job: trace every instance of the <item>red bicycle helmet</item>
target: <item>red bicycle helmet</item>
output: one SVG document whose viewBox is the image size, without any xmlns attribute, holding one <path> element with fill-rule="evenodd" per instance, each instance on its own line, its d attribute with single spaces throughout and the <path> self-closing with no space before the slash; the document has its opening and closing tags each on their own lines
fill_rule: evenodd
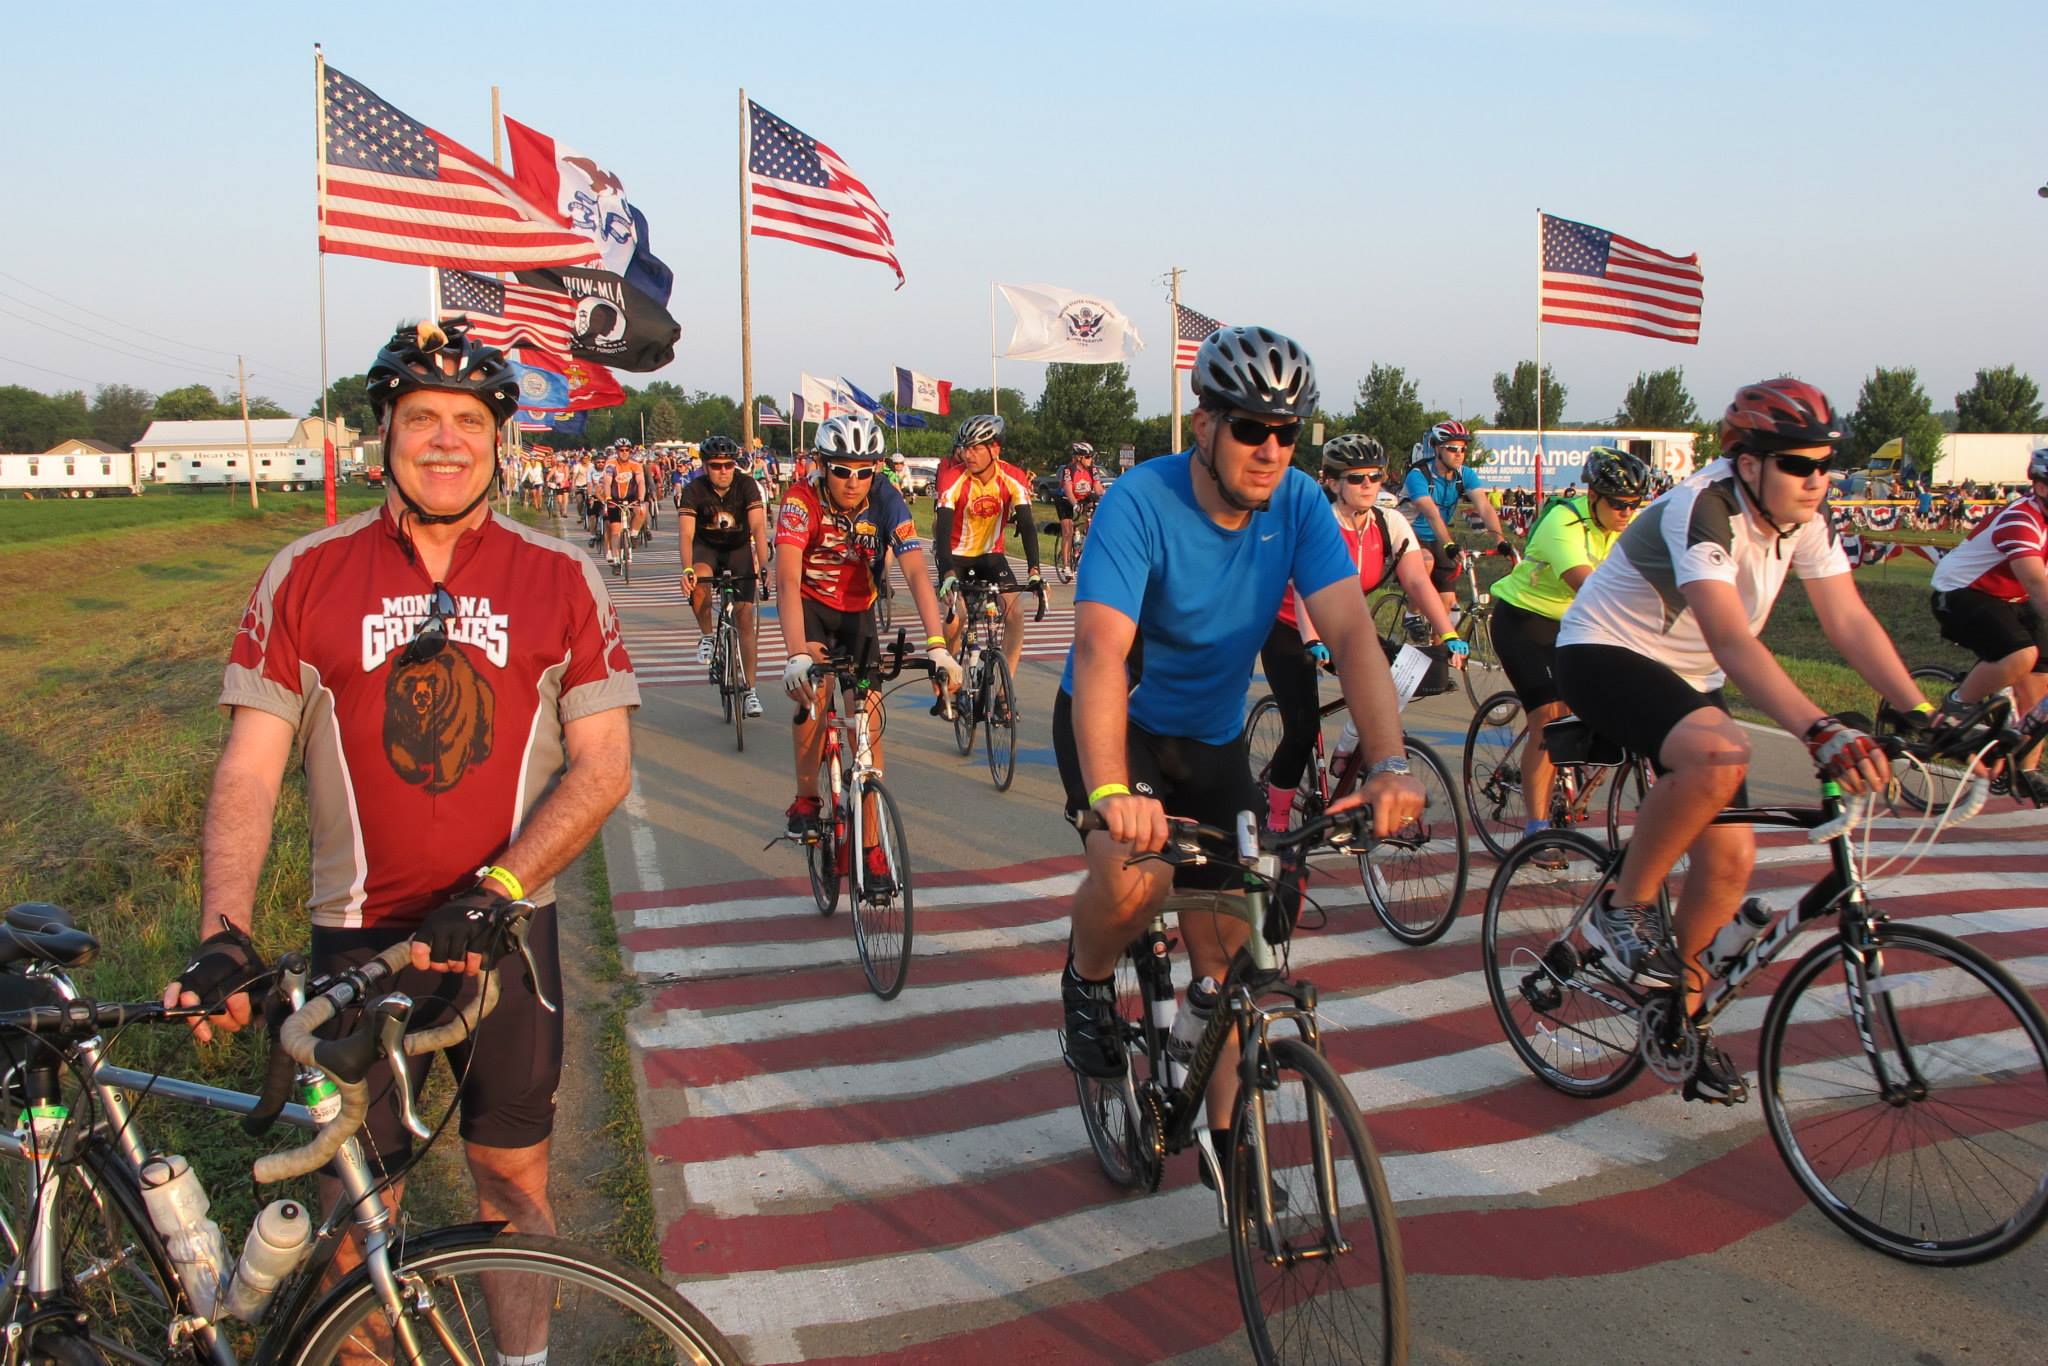
<svg viewBox="0 0 2048 1366">
<path fill-rule="evenodd" d="M 1471 439 L 1470 429 L 1463 422 L 1453 419 L 1437 424 L 1430 429 L 1427 440 L 1432 451 L 1439 446 L 1453 440 L 1466 442 L 1469 446 Z"/>
<path fill-rule="evenodd" d="M 1843 425 L 1823 392 L 1802 380 L 1782 377 L 1741 387 L 1724 414 L 1718 435 L 1723 454 L 1749 453 L 1762 456 L 1797 448 L 1834 445 L 1844 438 Z"/>
</svg>

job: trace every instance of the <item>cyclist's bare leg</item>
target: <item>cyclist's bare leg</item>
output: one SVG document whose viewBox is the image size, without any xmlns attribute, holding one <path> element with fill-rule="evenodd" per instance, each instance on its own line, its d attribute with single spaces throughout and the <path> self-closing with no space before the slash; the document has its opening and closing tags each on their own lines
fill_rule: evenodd
<svg viewBox="0 0 2048 1366">
<path fill-rule="evenodd" d="M 2048 676 L 2032 672 L 2038 660 L 2038 650 L 2029 645 L 1999 660 L 1979 662 L 1965 677 L 1955 692 L 1959 703 L 1973 704 L 2008 687 L 2012 689 L 2018 714 L 2023 717 L 2048 691 Z M 2038 767 L 2046 746 L 2037 746 L 2027 767 Z"/>
<path fill-rule="evenodd" d="M 1712 819 L 1733 801 L 1747 771 L 1751 751 L 1746 735 L 1729 715 L 1709 706 L 1690 713 L 1665 738 L 1658 758 L 1666 770 L 1642 800 L 1613 893 L 1617 905 L 1650 904 L 1680 856 L 1690 852 L 1691 862 L 1676 912 L 1674 931 L 1686 963 L 1731 919 L 1746 890 L 1755 852 L 1753 833 L 1747 826 L 1712 826 Z M 1688 990 L 1688 1005 L 1696 1004 L 1697 992 Z"/>
<path fill-rule="evenodd" d="M 1098 981 L 1112 977 L 1117 960 L 1131 940 L 1143 931 L 1170 888 L 1172 869 L 1163 863 L 1149 862 L 1126 868 L 1131 846 L 1114 841 L 1106 832 L 1096 831 L 1085 838 L 1086 871 L 1071 906 L 1072 948 L 1075 971 L 1085 979 Z"/>
<path fill-rule="evenodd" d="M 735 623 L 740 638 L 743 662 L 748 683 L 752 687 L 757 680 L 758 652 L 758 618 L 757 603 L 743 601 L 736 604 Z"/>
<path fill-rule="evenodd" d="M 968 620 L 967 605 L 964 595 L 956 592 L 949 604 L 942 604 L 942 608 L 950 605 L 950 616 L 943 626 L 947 649 L 955 658 L 964 660 L 964 645 L 966 634 L 973 626 Z M 950 691 L 959 692 L 959 686 L 951 686 Z"/>
<path fill-rule="evenodd" d="M 798 796 L 819 797 L 817 775 L 824 753 L 826 732 L 821 717 L 833 683 L 828 679 L 819 682 L 814 690 L 814 702 L 804 711 L 804 718 L 793 725 L 797 790 Z M 823 660 L 826 652 L 819 642 L 806 642 L 806 647 L 814 659 Z"/>
<path fill-rule="evenodd" d="M 1074 522 L 1072 518 L 1060 518 L 1059 523 L 1059 550 L 1061 557 L 1061 562 L 1071 568 L 1073 564 L 1073 544 Z"/>
<path fill-rule="evenodd" d="M 607 553 L 608 557 L 616 559 L 620 552 L 621 531 L 624 523 L 607 518 L 605 524 Z"/>
<path fill-rule="evenodd" d="M 697 576 L 697 586 L 689 600 L 691 609 L 702 633 L 709 635 L 715 627 L 715 602 L 711 576 L 713 568 L 707 563 L 700 563 L 694 566 Z"/>
<path fill-rule="evenodd" d="M 1551 809 L 1551 796 L 1556 770 L 1543 743 L 1543 727 L 1568 715 L 1568 709 L 1563 702 L 1551 702 L 1533 709 L 1526 714 L 1527 730 L 1522 763 L 1522 783 L 1528 821 L 1548 820 Z"/>
<path fill-rule="evenodd" d="M 1005 599 L 1003 625 L 1002 652 L 1014 684 L 1019 666 L 1024 635 L 1023 597 L 1018 594 L 1008 594 Z"/>
<path fill-rule="evenodd" d="M 633 504 L 633 534 L 637 536 L 645 529 L 648 513 L 647 504 L 643 501 Z"/>
<path fill-rule="evenodd" d="M 1248 939 L 1250 926 L 1233 916 L 1199 912 L 1182 912 L 1178 918 L 1182 939 L 1187 948 L 1192 981 L 1205 976 L 1221 982 L 1235 953 Z M 1222 1056 L 1224 1062 L 1215 1068 L 1206 1091 L 1206 1112 L 1211 1128 L 1228 1123 L 1238 1088 L 1238 1074 L 1234 1065 L 1236 1041 L 1234 1033 Z"/>
<path fill-rule="evenodd" d="M 478 1197 L 478 1218 L 485 1221 L 505 1221 L 510 1232 L 551 1236 L 556 1231 L 555 1219 L 547 1193 L 549 1140 L 521 1148 L 496 1148 L 465 1141 L 465 1152 Z M 550 1304 L 540 1281 L 513 1272 L 485 1273 L 480 1279 L 489 1308 L 498 1353 L 505 1358 L 529 1357 L 547 1348 Z"/>
</svg>

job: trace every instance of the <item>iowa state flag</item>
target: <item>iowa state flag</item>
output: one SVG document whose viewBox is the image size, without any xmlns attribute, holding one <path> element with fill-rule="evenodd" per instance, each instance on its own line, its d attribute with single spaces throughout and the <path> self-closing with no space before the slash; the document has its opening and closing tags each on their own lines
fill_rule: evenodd
<svg viewBox="0 0 2048 1366">
<path fill-rule="evenodd" d="M 532 201 L 554 208 L 573 229 L 587 236 L 602 254 L 601 268 L 619 276 L 663 309 L 671 297 L 674 273 L 651 252 L 646 218 L 629 203 L 619 177 L 604 165 L 507 116 L 504 120 L 512 157 L 514 182 Z"/>
<path fill-rule="evenodd" d="M 895 367 L 897 397 L 894 407 L 900 412 L 914 410 L 941 415 L 949 414 L 951 382 L 938 379 L 900 367 Z"/>
</svg>

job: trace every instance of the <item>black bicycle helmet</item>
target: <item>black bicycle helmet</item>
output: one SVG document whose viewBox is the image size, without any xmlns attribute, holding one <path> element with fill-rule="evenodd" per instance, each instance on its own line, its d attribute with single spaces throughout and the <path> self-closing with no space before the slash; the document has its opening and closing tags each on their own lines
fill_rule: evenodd
<svg viewBox="0 0 2048 1366">
<path fill-rule="evenodd" d="M 1387 461 L 1382 443 L 1374 437 L 1360 433 L 1346 433 L 1332 438 L 1322 447 L 1321 466 L 1324 474 L 1335 474 L 1356 469 L 1385 468 Z"/>
<path fill-rule="evenodd" d="M 400 327 L 377 355 L 366 376 L 366 392 L 374 414 L 381 424 L 399 395 L 425 389 L 472 393 L 487 405 L 500 424 L 511 420 L 519 405 L 519 384 L 516 372 L 502 351 L 468 337 L 468 320 L 458 317 L 439 324 L 429 321 Z"/>
<path fill-rule="evenodd" d="M 1262 326 L 1221 327 L 1204 339 L 1193 363 L 1192 384 L 1200 402 L 1215 409 L 1306 419 L 1314 413 L 1319 395 L 1312 362 L 1306 351 L 1295 341 Z"/>
<path fill-rule="evenodd" d="M 1002 444 L 1005 434 L 1005 420 L 998 414 L 983 414 L 966 418 L 956 431 L 952 448 L 955 452 L 974 446 L 988 444 Z"/>
<path fill-rule="evenodd" d="M 1596 446 L 1589 452 L 1585 468 L 1586 484 L 1589 492 L 1609 499 L 1626 500 L 1641 500 L 1648 496 L 1651 480 L 1649 468 L 1639 457 L 1614 447 Z"/>
<path fill-rule="evenodd" d="M 700 457 L 706 461 L 719 458 L 738 460 L 741 450 L 739 443 L 733 438 L 721 435 L 707 437 L 700 445 Z"/>
</svg>

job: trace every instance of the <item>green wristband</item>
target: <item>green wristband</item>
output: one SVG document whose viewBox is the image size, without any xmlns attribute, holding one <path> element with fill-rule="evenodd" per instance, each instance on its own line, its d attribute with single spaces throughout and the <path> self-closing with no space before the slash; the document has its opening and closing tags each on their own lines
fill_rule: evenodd
<svg viewBox="0 0 2048 1366">
<path fill-rule="evenodd" d="M 1130 789 L 1126 784 L 1118 782 L 1101 785 L 1089 794 L 1089 805 L 1092 807 L 1108 796 L 1119 795 L 1130 795 Z"/>
</svg>

